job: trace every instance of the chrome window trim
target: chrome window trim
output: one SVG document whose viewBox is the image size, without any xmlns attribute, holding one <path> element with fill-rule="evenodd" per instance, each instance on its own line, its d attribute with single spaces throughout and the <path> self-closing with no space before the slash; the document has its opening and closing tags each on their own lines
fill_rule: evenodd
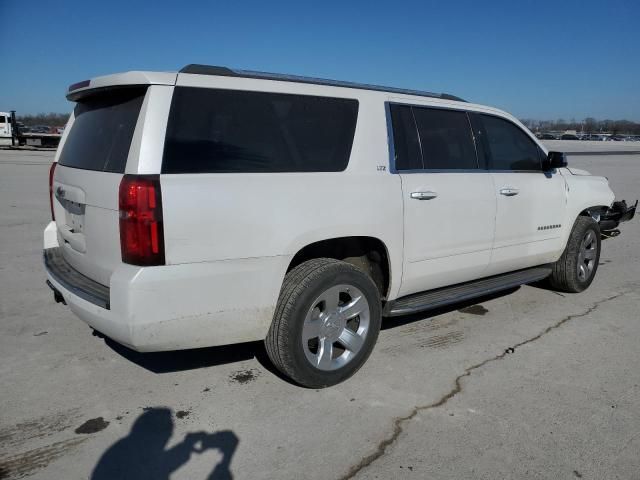
<svg viewBox="0 0 640 480">
<path fill-rule="evenodd" d="M 402 170 L 391 173 L 407 174 L 424 173 L 521 173 L 544 174 L 549 172 L 545 172 L 536 170 L 491 170 L 483 168 L 476 169 L 422 169 Z"/>
<path fill-rule="evenodd" d="M 451 174 L 460 173 L 492 173 L 485 169 L 424 169 L 418 170 L 412 169 L 414 170 L 401 170 L 396 173 L 403 174 L 428 173 L 434 173 L 432 174 L 443 173 L 447 173 Z"/>
<path fill-rule="evenodd" d="M 498 170 L 493 170 L 489 169 L 487 170 L 491 173 L 527 173 L 544 174 L 549 173 L 542 170 L 508 170 L 504 169 Z"/>
</svg>

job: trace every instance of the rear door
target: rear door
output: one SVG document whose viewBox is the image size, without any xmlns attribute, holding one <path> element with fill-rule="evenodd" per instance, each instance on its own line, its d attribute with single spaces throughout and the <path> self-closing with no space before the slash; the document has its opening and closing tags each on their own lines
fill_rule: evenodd
<svg viewBox="0 0 640 480">
<path fill-rule="evenodd" d="M 404 267 L 400 296 L 482 277 L 490 261 L 496 204 L 491 176 L 478 161 L 473 134 L 466 111 L 391 104 L 390 109 L 394 135 L 395 163 L 394 170 L 401 176 L 404 211 Z"/>
<path fill-rule="evenodd" d="M 121 261 L 119 230 L 118 193 L 119 185 L 125 170 L 132 140 L 147 88 L 143 87 L 121 87 L 89 95 L 77 102 L 68 133 L 59 156 L 53 183 L 54 212 L 58 233 L 58 241 L 66 260 L 79 272 L 100 283 L 108 286 L 111 273 Z"/>
<path fill-rule="evenodd" d="M 559 171 L 543 171 L 541 163 L 544 153 L 534 140 L 519 126 L 505 118 L 486 114 L 478 114 L 473 120 L 481 122 L 481 128 L 484 133 L 484 147 L 487 151 L 488 162 L 494 184 L 494 190 L 497 206 L 494 248 L 490 269 L 491 275 L 551 262 L 555 260 L 555 256 L 560 248 L 560 238 L 566 205 L 566 188 L 564 179 Z"/>
</svg>

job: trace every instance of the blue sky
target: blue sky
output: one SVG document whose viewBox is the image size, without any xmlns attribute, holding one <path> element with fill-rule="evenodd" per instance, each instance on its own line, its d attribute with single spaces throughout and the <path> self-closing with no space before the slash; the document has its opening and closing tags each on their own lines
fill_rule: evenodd
<svg viewBox="0 0 640 480">
<path fill-rule="evenodd" d="M 592 117 L 640 120 L 640 0 L 576 1 L 395 1 L 304 1 L 158 2 L 69 0 L 49 1 L 0 0 L 0 25 L 5 41 L 1 51 L 0 110 L 16 109 L 19 113 L 68 112 L 73 106 L 64 99 L 67 85 L 94 76 L 126 70 L 176 70 L 189 63 L 206 63 L 246 69 L 313 76 L 451 93 L 471 101 L 501 107 L 521 118 L 547 119 Z"/>
</svg>

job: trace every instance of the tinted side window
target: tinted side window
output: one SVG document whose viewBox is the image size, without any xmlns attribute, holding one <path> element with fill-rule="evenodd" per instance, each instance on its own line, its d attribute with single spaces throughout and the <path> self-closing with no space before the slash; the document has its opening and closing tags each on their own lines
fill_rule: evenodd
<svg viewBox="0 0 640 480">
<path fill-rule="evenodd" d="M 540 150 L 530 137 L 514 124 L 504 119 L 488 115 L 481 115 L 486 133 L 486 138 L 490 155 L 490 168 L 494 170 L 541 170 L 540 155 Z"/>
<path fill-rule="evenodd" d="M 413 107 L 413 110 L 418 130 L 423 157 L 425 169 L 477 169 L 478 165 L 471 130 L 466 112 L 442 109 Z"/>
<path fill-rule="evenodd" d="M 178 87 L 174 92 L 167 130 L 162 168 L 162 173 L 282 172 L 341 171 L 347 167 L 354 135 L 358 108 L 357 100 L 257 92 Z"/>
<path fill-rule="evenodd" d="M 393 132 L 395 155 L 395 167 L 397 171 L 422 169 L 423 165 L 416 127 L 410 106 L 398 105 L 390 105 Z"/>
<path fill-rule="evenodd" d="M 5 123 L 5 118 L 4 116 L 0 116 L 0 123 Z"/>
</svg>

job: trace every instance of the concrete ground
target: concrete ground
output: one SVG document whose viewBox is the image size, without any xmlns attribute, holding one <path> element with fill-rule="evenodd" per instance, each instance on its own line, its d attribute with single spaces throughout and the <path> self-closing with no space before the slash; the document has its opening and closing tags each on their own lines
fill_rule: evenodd
<svg viewBox="0 0 640 480">
<path fill-rule="evenodd" d="M 598 275 L 590 289 L 579 295 L 566 295 L 528 286 L 494 297 L 412 318 L 387 319 L 374 353 L 360 372 L 344 384 L 319 391 L 295 387 L 271 371 L 260 343 L 162 354 L 137 354 L 97 337 L 64 306 L 54 303 L 41 266 L 42 231 L 49 219 L 47 176 L 52 153 L 0 151 L 0 478 L 16 479 L 217 478 L 283 479 L 406 478 L 548 478 L 621 479 L 640 478 L 640 226 L 637 218 L 624 226 L 622 236 L 604 242 Z M 571 164 L 608 177 L 619 198 L 640 198 L 640 155 L 570 157 Z"/>
</svg>

